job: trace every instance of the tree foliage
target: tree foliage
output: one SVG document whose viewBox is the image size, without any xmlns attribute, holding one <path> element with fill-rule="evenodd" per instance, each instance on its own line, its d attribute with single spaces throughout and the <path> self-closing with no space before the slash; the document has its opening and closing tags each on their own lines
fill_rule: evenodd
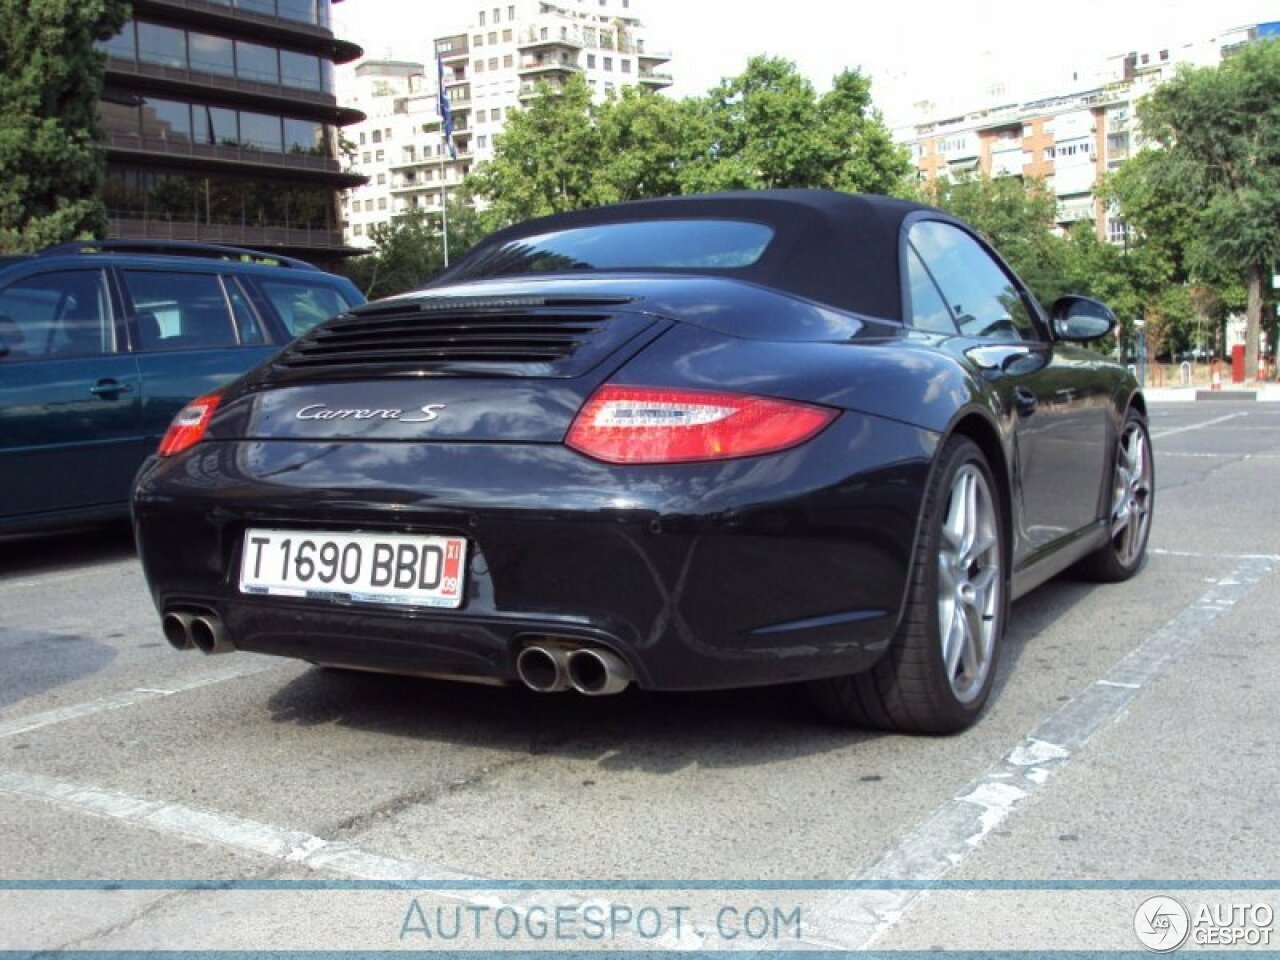
<svg viewBox="0 0 1280 960">
<path fill-rule="evenodd" d="M 535 216 L 625 200 L 732 189 L 823 187 L 858 192 L 902 192 L 912 170 L 905 150 L 896 144 L 871 100 L 870 80 L 853 69 L 836 76 L 832 90 L 820 96 L 790 61 L 760 56 L 751 60 L 742 74 L 725 80 L 705 95 L 676 101 L 633 86 L 595 103 L 583 78 L 575 74 L 559 89 L 542 84 L 528 108 L 512 113 L 497 140 L 493 159 L 476 167 L 467 184 L 486 203 L 490 224 L 496 226 Z"/>
<path fill-rule="evenodd" d="M 1162 227 L 1177 230 L 1187 276 L 1212 283 L 1232 274 L 1245 280 L 1247 292 L 1246 370 L 1256 372 L 1267 278 L 1280 257 L 1280 39 L 1251 43 L 1215 68 L 1184 69 L 1140 105 L 1139 114 L 1144 130 L 1161 150 L 1131 162 L 1131 178 L 1141 181 L 1119 198 L 1126 218 L 1148 238 L 1155 238 Z M 1172 198 L 1173 210 L 1161 209 Z"/>
<path fill-rule="evenodd" d="M 1057 204 L 1056 197 L 1042 180 L 1010 177 L 993 178 L 984 175 L 959 180 L 939 179 L 925 187 L 925 200 L 966 221 L 978 230 L 1006 260 L 1042 303 L 1049 304 L 1067 290 L 1067 252 L 1063 240 L 1054 234 Z"/>
<path fill-rule="evenodd" d="M 0 252 L 22 252 L 77 238 L 100 236 L 105 229 L 105 211 L 100 198 L 103 175 L 102 156 L 96 146 L 98 97 L 102 87 L 104 56 L 94 45 L 117 34 L 129 17 L 129 5 L 121 0 L 0 0 L 0 171 Z"/>
<path fill-rule="evenodd" d="M 371 229 L 375 245 L 373 252 L 346 262 L 344 273 L 371 299 L 390 296 L 419 288 L 432 276 L 444 267 L 444 251 L 439 216 L 422 210 L 415 210 L 386 224 L 380 224 Z M 474 210 L 464 197 L 452 196 L 448 205 L 449 252 L 451 261 L 474 245 L 485 233 Z"/>
</svg>

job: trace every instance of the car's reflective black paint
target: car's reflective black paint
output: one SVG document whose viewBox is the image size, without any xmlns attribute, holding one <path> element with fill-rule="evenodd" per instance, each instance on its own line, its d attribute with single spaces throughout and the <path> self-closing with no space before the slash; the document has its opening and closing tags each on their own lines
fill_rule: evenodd
<svg viewBox="0 0 1280 960">
<path fill-rule="evenodd" d="M 202 442 L 175 457 L 151 460 L 137 479 L 134 508 L 139 548 L 158 610 L 215 610 L 236 648 L 394 672 L 514 682 L 516 654 L 532 639 L 548 635 L 612 650 L 626 662 L 641 687 L 699 689 L 815 679 L 863 671 L 883 657 L 900 627 L 920 538 L 923 502 L 941 445 L 955 434 L 975 441 L 995 476 L 1008 550 L 1007 597 L 1017 596 L 1108 543 L 1115 445 L 1128 411 L 1142 412 L 1142 398 L 1125 369 L 1080 346 L 1050 338 L 1050 316 L 1033 304 L 1039 339 L 951 336 L 911 329 L 909 291 L 903 282 L 900 316 L 869 316 L 712 270 L 516 276 L 448 286 L 448 277 L 417 295 L 371 305 L 326 325 L 365 330 L 423 306 L 421 325 L 454 321 L 468 311 L 504 311 L 513 318 L 606 316 L 587 359 L 505 365 L 471 357 L 377 375 L 357 365 L 312 366 L 296 345 L 227 390 Z M 699 463 L 611 466 L 577 452 L 562 441 L 590 395 L 605 384 L 725 391 L 804 402 L 840 412 L 829 426 L 806 443 L 768 455 Z M 306 530 L 411 532 L 466 537 L 470 551 L 463 607 L 457 610 L 409 609 L 332 600 L 243 595 L 237 581 L 245 530 L 251 526 Z M 901 238 L 917 216 L 956 222 L 926 209 L 877 201 L 897 216 L 881 233 Z M 781 206 L 826 202 L 784 192 L 760 197 Z"/>
</svg>

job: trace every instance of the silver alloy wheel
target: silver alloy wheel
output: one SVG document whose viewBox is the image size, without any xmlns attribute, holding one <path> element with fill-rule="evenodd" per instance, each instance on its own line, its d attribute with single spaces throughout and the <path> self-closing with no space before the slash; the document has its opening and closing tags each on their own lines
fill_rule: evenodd
<svg viewBox="0 0 1280 960">
<path fill-rule="evenodd" d="M 1127 568 L 1133 567 L 1140 559 L 1145 550 L 1151 519 L 1152 468 L 1149 441 L 1146 432 L 1140 423 L 1131 421 L 1126 426 L 1119 441 L 1113 483 L 1113 497 L 1110 524 L 1111 539 L 1118 563 Z"/>
<path fill-rule="evenodd" d="M 984 473 L 972 463 L 965 463 L 954 476 L 939 544 L 937 609 L 942 659 L 952 692 L 961 703 L 973 702 L 983 691 L 991 666 L 999 623 L 1004 578 L 1002 571 L 998 521 L 993 497 Z"/>
</svg>

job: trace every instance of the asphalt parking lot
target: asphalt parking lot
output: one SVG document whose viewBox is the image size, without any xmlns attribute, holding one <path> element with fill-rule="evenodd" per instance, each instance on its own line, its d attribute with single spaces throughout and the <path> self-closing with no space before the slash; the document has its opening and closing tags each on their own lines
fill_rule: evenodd
<svg viewBox="0 0 1280 960">
<path fill-rule="evenodd" d="M 510 881 L 687 881 L 699 896 L 724 896 L 710 881 L 738 881 L 739 901 L 804 896 L 807 937 L 791 943 L 914 949 L 1008 945 L 1020 921 L 1010 902 L 975 904 L 964 883 L 1172 880 L 1259 883 L 1280 877 L 1280 668 L 1276 654 L 1280 619 L 1280 404 L 1204 402 L 1152 408 L 1158 491 L 1151 557 L 1140 577 L 1111 587 L 1057 579 L 1015 605 L 995 697 L 980 725 L 961 736 L 939 739 L 862 734 L 823 727 L 792 688 L 692 695 L 627 694 L 601 700 L 330 671 L 259 656 L 178 654 L 165 645 L 124 528 L 0 543 L 0 878 L 0 949 L 425 947 L 404 891 L 359 886 L 365 880 Z M 1134 895 L 1113 888 L 1085 892 L 1060 923 L 1071 944 L 1132 930 Z M 893 886 L 869 901 L 856 881 L 945 879 L 956 885 L 940 894 Z M 182 880 L 251 881 L 248 889 L 190 890 Z M 845 881 L 842 889 L 789 891 L 789 881 Z M 120 889 L 67 889 L 68 880 L 124 881 Z"/>
</svg>

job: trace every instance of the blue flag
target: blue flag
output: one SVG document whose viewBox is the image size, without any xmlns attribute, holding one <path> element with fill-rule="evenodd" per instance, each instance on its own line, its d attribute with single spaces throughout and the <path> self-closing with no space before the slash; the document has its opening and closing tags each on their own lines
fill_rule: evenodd
<svg viewBox="0 0 1280 960">
<path fill-rule="evenodd" d="M 444 70 L 442 60 L 438 54 L 437 58 L 438 76 L 438 108 L 442 124 L 442 131 L 447 148 L 452 159 L 457 159 L 457 155 L 453 140 L 453 121 L 450 104 L 445 87 Z"/>
</svg>

